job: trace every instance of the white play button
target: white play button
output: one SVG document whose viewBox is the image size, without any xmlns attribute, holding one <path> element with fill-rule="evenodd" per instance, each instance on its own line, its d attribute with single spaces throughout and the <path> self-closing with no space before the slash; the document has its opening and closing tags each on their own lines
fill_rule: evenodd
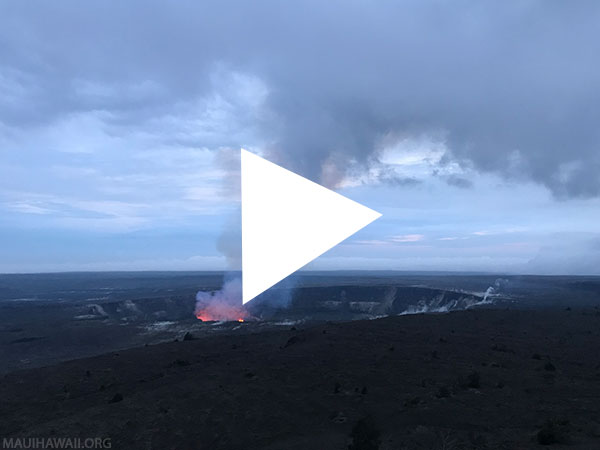
<svg viewBox="0 0 600 450">
<path fill-rule="evenodd" d="M 246 303 L 381 216 L 381 214 L 296 174 L 242 149 L 241 154 L 242 238 L 243 303 Z"/>
</svg>

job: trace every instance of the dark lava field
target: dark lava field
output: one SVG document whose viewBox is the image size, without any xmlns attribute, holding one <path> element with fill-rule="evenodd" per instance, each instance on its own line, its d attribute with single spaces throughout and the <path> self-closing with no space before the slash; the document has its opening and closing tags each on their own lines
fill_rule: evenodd
<svg viewBox="0 0 600 450">
<path fill-rule="evenodd" d="M 230 327 L 227 332 L 199 338 L 189 333 L 186 339 L 150 345 L 4 374 L 0 384 L 0 437 L 53 436 L 108 437 L 115 449 L 444 449 L 530 449 L 535 448 L 600 449 L 600 311 L 595 307 L 545 310 L 475 309 L 438 314 L 416 314 L 365 320 L 300 324 L 267 330 L 254 321 Z"/>
</svg>

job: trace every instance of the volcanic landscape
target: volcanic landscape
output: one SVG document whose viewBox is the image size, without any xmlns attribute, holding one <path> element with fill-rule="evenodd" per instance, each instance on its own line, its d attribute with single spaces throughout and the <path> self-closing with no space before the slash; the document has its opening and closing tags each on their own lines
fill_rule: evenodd
<svg viewBox="0 0 600 450">
<path fill-rule="evenodd" d="M 468 274 L 433 274 L 372 272 L 306 273 L 279 285 L 243 308 L 227 297 L 238 289 L 235 273 L 154 273 L 0 275 L 0 353 L 3 377 L 0 386 L 0 437 L 70 436 L 111 438 L 112 448 L 169 449 L 466 449 L 600 448 L 600 278 L 590 277 L 539 277 Z"/>
</svg>

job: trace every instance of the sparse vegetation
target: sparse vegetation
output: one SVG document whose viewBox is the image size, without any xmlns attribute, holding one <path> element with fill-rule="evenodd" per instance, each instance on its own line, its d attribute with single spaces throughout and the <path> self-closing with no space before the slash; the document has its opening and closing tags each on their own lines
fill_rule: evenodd
<svg viewBox="0 0 600 450">
<path fill-rule="evenodd" d="M 460 379 L 458 383 L 460 387 L 465 389 L 469 388 L 476 389 L 480 388 L 481 384 L 480 382 L 481 378 L 480 373 L 476 371 L 473 371 L 465 377 Z"/>
<path fill-rule="evenodd" d="M 436 393 L 436 397 L 439 398 L 447 398 L 451 396 L 451 394 L 450 389 L 446 386 L 440 386 Z"/>
<path fill-rule="evenodd" d="M 380 432 L 374 424 L 371 418 L 367 417 L 359 420 L 353 427 L 351 433 L 352 443 L 348 446 L 349 450 L 378 450 L 381 443 L 380 436 Z"/>
<path fill-rule="evenodd" d="M 301 342 L 301 338 L 295 335 L 289 338 L 283 348 L 287 348 L 291 346 L 300 342 Z"/>
<path fill-rule="evenodd" d="M 83 428 L 99 434 L 110 425 L 115 446 L 126 448 L 239 448 L 257 446 L 312 448 L 464 450 L 584 448 L 596 448 L 600 432 L 595 421 L 600 409 L 593 400 L 600 378 L 600 362 L 589 356 L 599 346 L 598 318 L 592 315 L 566 314 L 561 311 L 485 311 L 419 316 L 394 316 L 374 321 L 341 322 L 328 325 L 326 335 L 320 322 L 306 323 L 291 331 L 287 321 L 248 321 L 241 330 L 233 330 L 235 323 L 213 326 L 199 322 L 175 324 L 170 335 L 161 327 L 157 335 L 168 342 L 177 335 L 180 344 L 162 343 L 145 334 L 135 341 L 143 346 L 115 351 L 58 365 L 10 373 L 3 378 L 0 410 L 6 419 L 1 425 L 11 435 L 42 435 L 54 427 L 57 435 L 75 435 Z M 494 344 L 506 343 L 515 353 L 491 350 Z M 18 337 L 0 328 L 0 335 L 6 342 Z M 79 327 L 98 327 L 99 321 L 77 322 Z M 368 426 L 358 420 L 369 415 L 376 421 Z M 568 417 L 571 428 L 561 420 L 545 421 L 554 417 Z M 147 429 L 154 429 L 151 443 L 144 439 Z M 113 331 L 95 335 L 110 341 Z M 136 323 L 115 329 L 125 334 Z M 185 343 L 187 330 L 197 338 Z M 543 368 L 549 362 L 556 367 L 554 371 Z M 289 347 L 282 348 L 294 336 Z"/>
<path fill-rule="evenodd" d="M 123 395 L 119 393 L 116 393 L 109 401 L 108 403 L 114 403 L 121 402 L 123 399 Z"/>
<path fill-rule="evenodd" d="M 190 364 L 190 362 L 186 360 L 182 359 L 177 359 L 172 363 L 171 363 L 169 367 L 182 367 L 189 366 Z"/>
<path fill-rule="evenodd" d="M 420 404 L 422 400 L 420 397 L 416 396 L 417 397 L 412 397 L 406 400 L 405 402 L 405 406 L 410 407 L 414 407 Z"/>
<path fill-rule="evenodd" d="M 470 388 L 480 388 L 480 376 L 479 372 L 475 371 L 471 373 L 470 373 L 467 378 L 467 386 Z"/>
<path fill-rule="evenodd" d="M 561 443 L 568 443 L 570 435 L 571 427 L 568 420 L 558 419 L 548 419 L 542 426 L 537 435 L 537 440 L 540 445 L 549 445 Z"/>
<path fill-rule="evenodd" d="M 504 344 L 500 343 L 502 344 L 495 344 L 492 346 L 492 350 L 499 352 L 510 353 L 514 353 L 514 350 L 513 350 L 509 348 Z"/>
</svg>

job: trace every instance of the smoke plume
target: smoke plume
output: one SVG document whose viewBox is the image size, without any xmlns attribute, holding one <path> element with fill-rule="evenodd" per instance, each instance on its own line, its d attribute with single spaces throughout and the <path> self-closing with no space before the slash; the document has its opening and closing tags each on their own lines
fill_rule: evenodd
<svg viewBox="0 0 600 450">
<path fill-rule="evenodd" d="M 218 321 L 243 320 L 249 316 L 242 305 L 242 286 L 240 277 L 233 277 L 235 278 L 226 279 L 222 288 L 217 291 L 199 291 L 196 296 L 196 302 L 195 315 L 199 320 L 208 321 Z"/>
</svg>

